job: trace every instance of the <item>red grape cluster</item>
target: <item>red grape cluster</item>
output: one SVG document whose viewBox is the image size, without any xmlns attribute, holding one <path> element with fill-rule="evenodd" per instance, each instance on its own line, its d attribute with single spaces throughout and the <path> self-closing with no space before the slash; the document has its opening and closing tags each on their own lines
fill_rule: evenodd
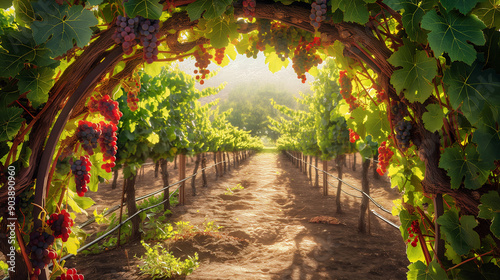
<svg viewBox="0 0 500 280">
<path fill-rule="evenodd" d="M 97 141 L 101 134 L 101 130 L 99 124 L 83 120 L 79 120 L 78 127 L 76 133 L 77 138 L 80 142 L 83 148 L 89 155 L 93 155 L 93 149 L 97 148 Z"/>
<path fill-rule="evenodd" d="M 124 115 L 120 112 L 118 102 L 113 100 L 108 96 L 110 95 L 104 95 L 98 102 L 98 108 L 101 114 L 106 120 L 110 121 L 115 124 L 119 123 L 119 119 Z"/>
<path fill-rule="evenodd" d="M 415 221 L 412 221 L 411 225 L 407 230 L 409 234 L 409 238 L 408 238 L 407 242 L 411 244 L 411 246 L 416 247 L 416 246 L 418 242 L 418 236 L 420 233 L 420 229 L 419 225 L 418 220 L 413 220 Z M 413 238 L 413 241 L 410 239 Z"/>
<path fill-rule="evenodd" d="M 355 143 L 356 141 L 360 139 L 360 136 L 355 132 L 351 129 L 347 129 L 349 130 L 349 135 L 350 141 L 351 143 Z"/>
<path fill-rule="evenodd" d="M 76 189 L 78 196 L 83 197 L 88 190 L 87 185 L 90 181 L 90 176 L 91 176 L 90 172 L 92 164 L 91 163 L 88 156 L 81 156 L 80 159 L 76 160 L 75 161 L 71 160 L 71 168 L 72 172 L 75 176 Z"/>
<path fill-rule="evenodd" d="M 347 71 L 344 70 L 339 72 L 339 83 L 341 88 L 340 92 L 342 96 L 345 100 L 349 106 L 351 111 L 358 107 L 359 106 L 356 102 L 356 98 L 352 95 L 352 86 L 351 81 L 347 75 Z"/>
<path fill-rule="evenodd" d="M 383 141 L 379 147 L 378 150 L 378 154 L 377 173 L 382 176 L 387 172 L 387 168 L 389 164 L 389 162 L 391 158 L 394 154 L 390 148 L 386 146 L 386 141 Z"/>
<path fill-rule="evenodd" d="M 137 43 L 135 39 L 137 38 L 136 31 L 137 27 L 139 23 L 139 17 L 131 18 L 126 17 L 119 15 L 116 21 L 116 26 L 115 32 L 112 37 L 116 44 L 122 44 L 122 48 L 125 54 L 128 55 L 132 53 L 134 47 Z"/>
<path fill-rule="evenodd" d="M 34 275 L 40 275 L 41 271 L 45 266 L 49 264 L 51 260 L 57 258 L 57 253 L 51 247 L 55 239 L 54 237 L 46 232 L 39 232 L 38 230 L 34 230 L 30 235 L 30 240 L 26 248 L 26 251 L 29 255 L 34 271 Z"/>
<path fill-rule="evenodd" d="M 225 56 L 225 47 L 218 49 L 215 50 L 215 58 L 214 58 L 216 62 L 216 63 L 220 65 L 222 62 Z"/>
<path fill-rule="evenodd" d="M 302 80 L 302 83 L 305 83 L 306 79 L 305 73 L 309 71 L 311 68 L 316 66 L 323 62 L 318 54 L 316 54 L 316 46 L 321 46 L 320 37 L 315 37 L 313 41 L 309 43 L 305 42 L 301 42 L 296 48 L 294 52 L 294 56 L 292 60 L 293 65 L 292 66 L 296 73 L 298 78 Z"/>
<path fill-rule="evenodd" d="M 199 45 L 199 49 L 193 53 L 196 60 L 195 67 L 196 67 L 200 70 L 194 70 L 194 73 L 197 74 L 196 77 L 197 80 L 200 80 L 200 84 L 204 84 L 204 80 L 206 76 L 210 72 L 207 68 L 210 63 L 210 59 L 214 58 L 213 57 L 212 55 L 208 53 L 206 48 L 203 47 L 203 45 Z"/>
<path fill-rule="evenodd" d="M 377 96 L 376 94 L 377 100 L 380 104 L 381 103 L 385 101 L 386 100 L 388 100 L 388 97 L 385 91 L 384 90 L 380 90 L 378 91 L 377 92 Z"/>
<path fill-rule="evenodd" d="M 408 149 L 410 145 L 410 141 L 411 133 L 412 126 L 410 122 L 405 120 L 400 120 L 397 124 L 395 128 L 396 130 L 396 137 L 398 144 L 399 147 L 404 151 Z"/>
<path fill-rule="evenodd" d="M 158 32 L 160 28 L 159 20 L 155 20 L 147 19 L 140 17 L 139 22 L 139 27 L 140 41 L 143 48 L 143 57 L 149 65 L 150 64 L 157 60 L 158 51 L 158 47 L 159 43 L 158 42 L 159 34 Z"/>
<path fill-rule="evenodd" d="M 67 241 L 71 232 L 71 228 L 73 225 L 73 221 L 69 213 L 64 209 L 59 214 L 55 213 L 51 215 L 49 221 L 48 219 L 47 223 L 51 228 L 53 232 L 53 236 L 56 238 L 61 238 L 63 242 Z"/>
<path fill-rule="evenodd" d="M 140 92 L 141 87 L 140 78 L 139 74 L 135 71 L 134 74 L 123 81 L 122 85 L 127 93 L 127 104 L 130 110 L 135 112 L 138 108 L 138 104 L 139 100 L 138 96 Z"/>
<path fill-rule="evenodd" d="M 316 29 L 320 28 L 320 23 L 326 19 L 327 7 L 327 1 L 325 0 L 316 0 L 316 1 L 312 3 L 311 7 L 310 22 L 312 26 Z"/>
<path fill-rule="evenodd" d="M 76 269 L 74 268 L 70 268 L 72 269 L 67 269 L 66 273 L 64 273 L 57 277 L 56 280 L 84 280 L 84 275 L 80 274 L 78 274 Z"/>
<path fill-rule="evenodd" d="M 115 165 L 117 149 L 116 143 L 117 139 L 116 133 L 117 127 L 115 124 L 108 124 L 101 122 L 102 133 L 100 139 L 99 137 L 99 142 L 101 150 L 103 154 L 103 159 L 106 163 L 100 167 L 105 170 L 109 173 Z"/>
<path fill-rule="evenodd" d="M 254 16 L 255 16 L 255 11 L 256 1 L 254 0 L 243 0 L 242 5 L 243 3 L 243 7 L 244 15 L 251 21 L 252 21 Z"/>
</svg>

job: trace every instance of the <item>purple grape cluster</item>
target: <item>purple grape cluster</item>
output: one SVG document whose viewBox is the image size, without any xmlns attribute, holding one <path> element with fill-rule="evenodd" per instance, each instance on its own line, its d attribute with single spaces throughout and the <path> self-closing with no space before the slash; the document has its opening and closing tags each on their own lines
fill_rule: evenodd
<svg viewBox="0 0 500 280">
<path fill-rule="evenodd" d="M 398 142 L 399 147 L 403 150 L 404 150 L 408 149 L 410 145 L 410 141 L 411 133 L 412 126 L 410 122 L 405 120 L 400 120 L 397 124 L 395 128 L 396 132 L 396 138 Z"/>
<path fill-rule="evenodd" d="M 316 0 L 316 1 L 312 3 L 311 7 L 310 22 L 312 26 L 316 29 L 320 28 L 320 23 L 326 19 L 327 7 L 327 1 L 325 0 Z"/>
<path fill-rule="evenodd" d="M 32 265 L 35 270 L 35 275 L 39 275 L 41 271 L 45 266 L 49 264 L 51 260 L 57 258 L 57 254 L 54 250 L 50 248 L 54 241 L 54 236 L 49 234 L 46 232 L 39 232 L 38 230 L 34 230 L 30 235 L 30 240 L 27 246 L 26 245 L 26 250 L 29 255 Z"/>
<path fill-rule="evenodd" d="M 91 163 L 88 156 L 81 156 L 79 160 L 75 160 L 75 161 L 71 163 L 71 168 L 72 172 L 75 176 L 76 189 L 78 196 L 82 197 L 88 190 L 87 185 L 90 181 L 90 177 Z"/>
<path fill-rule="evenodd" d="M 140 18 L 139 25 L 140 42 L 143 47 L 143 57 L 149 64 L 157 60 L 158 50 L 158 32 L 160 27 L 159 24 L 159 20 L 155 20 Z"/>
<path fill-rule="evenodd" d="M 243 8 L 245 16 L 251 21 L 255 15 L 255 11 L 256 1 L 254 0 L 243 0 L 242 5 L 243 3 Z"/>
<path fill-rule="evenodd" d="M 122 48 L 125 54 L 130 54 L 133 52 L 133 48 L 137 43 L 136 39 L 137 35 L 136 33 L 137 27 L 139 23 L 139 17 L 131 18 L 125 17 L 120 15 L 117 17 L 116 24 L 117 28 L 116 28 L 115 32 L 112 36 L 113 40 L 118 44 L 122 43 Z"/>
<path fill-rule="evenodd" d="M 83 148 L 89 155 L 93 155 L 93 149 L 97 148 L 98 140 L 101 134 L 101 130 L 99 124 L 83 120 L 79 120 L 79 125 L 76 132 L 76 137 L 80 142 Z"/>
</svg>

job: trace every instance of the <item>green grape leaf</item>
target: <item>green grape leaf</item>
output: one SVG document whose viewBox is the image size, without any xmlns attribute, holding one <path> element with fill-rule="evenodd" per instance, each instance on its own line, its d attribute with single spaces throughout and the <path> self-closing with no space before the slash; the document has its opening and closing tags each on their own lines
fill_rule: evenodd
<svg viewBox="0 0 500 280">
<path fill-rule="evenodd" d="M 16 22 L 22 24 L 26 25 L 30 25 L 35 19 L 34 10 L 31 4 L 30 0 L 14 0 L 15 16 Z"/>
<path fill-rule="evenodd" d="M 442 216 L 437 219 L 438 224 L 440 224 L 442 232 L 445 236 L 446 240 L 459 255 L 467 255 L 471 249 L 478 249 L 481 244 L 479 234 L 473 230 L 478 224 L 474 216 L 469 215 L 465 215 L 459 218 L 458 210 L 454 209 L 446 210 Z"/>
<path fill-rule="evenodd" d="M 478 217 L 485 219 L 492 219 L 490 229 L 493 234 L 498 238 L 500 238 L 500 194 L 496 191 L 491 191 L 487 193 L 482 195 L 481 199 L 481 203 L 478 207 L 480 211 Z"/>
<path fill-rule="evenodd" d="M 488 28 L 492 28 L 499 29 L 500 27 L 500 0 L 488 0 L 482 2 L 474 9 L 472 13 L 478 16 Z"/>
<path fill-rule="evenodd" d="M 350 22 L 354 22 L 358 23 L 363 24 L 367 23 L 369 18 L 369 12 L 366 6 L 365 1 L 361 0 L 340 0 L 336 1 L 332 1 L 332 13 L 339 9 L 343 12 L 343 17 L 344 21 Z"/>
<path fill-rule="evenodd" d="M 391 64 L 397 67 L 402 67 L 402 69 L 395 70 L 390 81 L 398 92 L 405 91 L 405 97 L 411 102 L 419 102 L 423 103 L 431 94 L 433 90 L 432 79 L 437 75 L 437 65 L 435 59 L 427 57 L 425 51 L 417 51 L 414 45 L 407 41 L 402 47 L 392 55 L 388 60 Z"/>
<path fill-rule="evenodd" d="M 455 190 L 459 188 L 464 177 L 465 177 L 464 186 L 468 189 L 478 189 L 487 181 L 492 165 L 486 161 L 480 160 L 479 155 L 476 149 L 475 145 L 470 144 L 465 147 L 465 151 L 457 146 L 447 147 L 441 157 L 438 166 L 448 171 L 447 173 L 451 180 L 451 188 Z"/>
<path fill-rule="evenodd" d="M 0 111 L 0 142 L 5 141 L 9 141 L 13 139 L 21 127 L 21 125 L 24 120 L 21 116 L 23 112 L 22 108 L 13 107 L 1 110 Z"/>
<path fill-rule="evenodd" d="M 208 21 L 207 25 L 212 29 L 207 35 L 206 33 L 206 38 L 210 39 L 211 45 L 215 48 L 222 48 L 227 46 L 232 38 L 237 38 L 238 35 L 236 23 L 233 21 L 229 21 L 222 17 Z"/>
<path fill-rule="evenodd" d="M 189 18 L 193 21 L 201 18 L 202 14 L 205 19 L 211 19 L 216 18 L 221 16 L 227 8 L 233 1 L 231 0 L 198 0 L 188 5 L 186 8 Z"/>
<path fill-rule="evenodd" d="M 478 121 L 485 105 L 493 109 L 500 104 L 500 96 L 497 94 L 500 89 L 500 80 L 493 69 L 482 70 L 482 65 L 477 61 L 470 66 L 460 62 L 456 62 L 452 63 L 451 67 L 445 71 L 443 81 L 448 87 L 448 94 L 452 106 L 455 110 L 460 106 L 461 110 L 469 121 L 474 124 Z"/>
<path fill-rule="evenodd" d="M 486 28 L 485 24 L 476 17 L 471 15 L 463 15 L 455 10 L 440 15 L 434 10 L 426 13 L 423 17 L 421 24 L 422 28 L 432 31 L 428 35 L 429 44 L 436 56 L 440 56 L 444 52 L 448 53 L 452 61 L 462 61 L 470 65 L 476 58 L 477 53 L 473 46 L 467 42 L 478 45 L 482 45 L 486 42 L 482 29 Z"/>
<path fill-rule="evenodd" d="M 288 66 L 289 62 L 289 60 L 288 59 L 282 60 L 281 59 L 276 53 L 277 52 L 270 52 L 270 53 L 266 55 L 265 62 L 266 63 L 268 64 L 269 70 L 273 73 L 275 73 L 279 71 L 284 67 L 286 68 Z"/>
<path fill-rule="evenodd" d="M 439 265 L 435 259 L 428 266 L 421 261 L 416 261 L 418 262 L 413 263 L 408 266 L 409 270 L 407 274 L 407 280 L 440 280 L 449 279 L 447 275 L 445 270 Z"/>
<path fill-rule="evenodd" d="M 465 15 L 465 14 L 469 13 L 470 10 L 476 6 L 478 2 L 481 2 L 485 0 L 441 0 L 440 3 L 448 10 L 456 9 L 460 11 L 461 13 Z"/>
<path fill-rule="evenodd" d="M 35 108 L 44 103 L 48 101 L 48 93 L 54 82 L 52 78 L 54 74 L 54 70 L 48 67 L 41 67 L 37 68 L 25 69 L 18 75 L 19 82 L 18 84 L 20 92 L 25 93 L 23 92 L 31 91 L 27 94 L 27 98 L 31 101 L 33 107 Z"/>
<path fill-rule="evenodd" d="M 86 1 L 90 6 L 94 6 L 99 5 L 104 1 L 102 0 L 86 0 Z"/>
<path fill-rule="evenodd" d="M 11 7 L 12 5 L 12 0 L 0 0 L 0 8 L 3 9 L 7 9 Z"/>
<path fill-rule="evenodd" d="M 426 0 L 422 1 L 418 0 L 398 0 L 397 3 L 391 3 L 397 7 L 401 7 L 404 11 L 402 15 L 402 22 L 406 32 L 411 40 L 417 42 L 425 42 L 427 38 L 426 33 L 421 29 L 420 24 L 422 19 L 424 15 L 428 10 L 432 9 L 436 1 L 434 0 Z"/>
<path fill-rule="evenodd" d="M 425 109 L 429 110 L 422 115 L 422 120 L 426 129 L 432 132 L 434 132 L 440 129 L 443 125 L 443 119 L 445 115 L 442 108 L 437 104 L 429 104 Z"/>
<path fill-rule="evenodd" d="M 71 7 L 64 5 L 60 6 L 56 2 L 48 0 L 40 0 L 33 4 L 43 20 L 41 21 L 34 21 L 31 26 L 33 30 L 33 36 L 37 44 L 41 44 L 47 41 L 46 45 L 52 52 L 54 57 L 64 54 L 68 50 L 72 48 L 75 42 L 78 47 L 84 47 L 90 40 L 92 33 L 91 27 L 99 23 L 93 13 L 79 5 L 75 5 Z"/>
<path fill-rule="evenodd" d="M 138 15 L 148 19 L 160 19 L 162 12 L 163 6 L 157 2 L 160 2 L 157 0 L 130 0 L 124 3 L 125 11 L 129 17 L 134 17 Z"/>
<path fill-rule="evenodd" d="M 483 160 L 492 164 L 496 160 L 500 157 L 500 149 L 497 147 L 500 147 L 500 130 L 496 125 L 497 121 L 495 120 L 491 111 L 489 108 L 485 108 L 481 114 L 482 118 L 479 124 L 477 129 L 473 135 L 472 141 L 477 144 L 477 150 L 482 160 Z"/>
</svg>

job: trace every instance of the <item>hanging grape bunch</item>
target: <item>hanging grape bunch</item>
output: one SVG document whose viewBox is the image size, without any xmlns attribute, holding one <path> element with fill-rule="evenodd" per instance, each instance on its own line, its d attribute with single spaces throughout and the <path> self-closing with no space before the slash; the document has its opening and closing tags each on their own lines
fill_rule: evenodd
<svg viewBox="0 0 500 280">
<path fill-rule="evenodd" d="M 346 102 L 349 106 L 351 111 L 358 107 L 359 106 L 356 102 L 356 98 L 352 95 L 352 85 L 351 81 L 347 75 L 347 71 L 344 70 L 339 72 L 339 84 L 341 88 L 340 92 L 342 96 Z"/>
<path fill-rule="evenodd" d="M 130 110 L 135 112 L 138 108 L 138 104 L 139 100 L 138 96 L 141 88 L 140 77 L 137 71 L 127 78 L 122 82 L 122 86 L 125 90 L 127 93 L 127 104 Z"/>
<path fill-rule="evenodd" d="M 94 155 L 93 149 L 97 148 L 98 137 L 99 138 L 101 134 L 101 130 L 99 124 L 83 120 L 79 120 L 78 127 L 76 133 L 77 138 L 81 144 L 83 149 L 87 152 L 88 155 Z"/>
<path fill-rule="evenodd" d="M 38 230 L 34 230 L 30 235 L 30 241 L 26 247 L 26 251 L 29 255 L 34 271 L 34 275 L 40 275 L 42 269 L 44 269 L 52 260 L 57 258 L 57 253 L 51 247 L 54 241 L 54 237 L 46 232 L 39 232 Z"/>
<path fill-rule="evenodd" d="M 396 137 L 398 144 L 398 145 L 404 152 L 408 149 L 410 145 L 410 141 L 411 133 L 412 126 L 410 122 L 405 120 L 400 120 L 397 124 L 395 128 L 396 130 Z"/>
<path fill-rule="evenodd" d="M 251 21 L 253 20 L 253 17 L 255 17 L 255 11 L 256 1 L 254 0 L 243 0 L 242 4 L 243 6 L 244 15 Z"/>
<path fill-rule="evenodd" d="M 316 47 L 321 45 L 320 37 L 314 37 L 313 41 L 311 42 L 302 41 L 296 48 L 294 52 L 294 56 L 292 60 L 293 65 L 292 66 L 297 75 L 298 78 L 302 80 L 302 83 L 305 83 L 306 79 L 305 73 L 309 71 L 311 68 L 316 66 L 323 62 L 318 54 L 316 54 Z"/>
<path fill-rule="evenodd" d="M 51 228 L 53 232 L 53 236 L 56 238 L 61 238 L 63 242 L 67 242 L 68 238 L 71 233 L 71 228 L 73 225 L 73 221 L 71 218 L 70 214 L 64 209 L 59 214 L 55 213 L 51 215 L 49 221 L 48 219 L 47 223 Z"/>
<path fill-rule="evenodd" d="M 138 43 L 137 39 L 139 39 L 139 43 L 143 48 L 143 57 L 149 65 L 158 59 L 158 39 L 160 35 L 158 33 L 160 27 L 159 24 L 159 20 L 146 19 L 140 16 L 136 16 L 135 18 L 131 18 L 119 15 L 116 21 L 116 27 L 115 32 L 112 37 L 116 44 L 121 44 L 124 52 L 127 55 L 131 54 Z"/>
<path fill-rule="evenodd" d="M 311 8 L 310 21 L 311 25 L 317 30 L 320 26 L 322 21 L 326 20 L 327 6 L 327 1 L 325 0 L 317 0 L 311 4 Z"/>
<path fill-rule="evenodd" d="M 408 113 L 408 111 L 405 105 L 401 102 L 396 101 L 392 101 L 391 104 L 391 116 L 390 116 L 392 125 L 395 125 L 403 119 Z"/>
<path fill-rule="evenodd" d="M 88 190 L 87 185 L 90 181 L 90 177 L 91 163 L 88 156 L 81 156 L 80 159 L 71 162 L 71 168 L 72 172 L 75 176 L 76 189 L 78 196 L 82 197 Z"/>
<path fill-rule="evenodd" d="M 356 141 L 360 139 L 360 137 L 356 132 L 351 129 L 347 129 L 349 130 L 349 138 L 351 143 L 355 143 Z"/>
<path fill-rule="evenodd" d="M 214 58 L 217 64 L 220 65 L 222 62 L 225 56 L 225 46 L 224 48 L 216 49 L 215 52 L 215 58 Z"/>
<path fill-rule="evenodd" d="M 273 34 L 272 38 L 272 42 L 275 48 L 276 53 L 281 60 L 284 61 L 288 58 L 290 52 L 286 28 L 281 28 L 277 27 L 277 29 Z"/>
<path fill-rule="evenodd" d="M 387 167 L 389 166 L 389 162 L 394 153 L 387 145 L 386 147 L 386 141 L 383 141 L 380 145 L 378 149 L 378 159 L 377 168 L 376 170 L 379 175 L 382 176 L 387 172 Z"/>
<path fill-rule="evenodd" d="M 110 121 L 115 124 L 119 123 L 119 119 L 124 115 L 119 111 L 119 106 L 117 101 L 112 100 L 109 96 L 110 95 L 105 95 L 100 99 L 98 103 L 98 108 L 102 116 L 103 115 L 104 116 L 106 120 Z"/>
<path fill-rule="evenodd" d="M 74 268 L 70 268 L 72 269 L 67 269 L 67 271 L 56 278 L 56 280 L 84 280 L 84 275 L 80 274 L 78 274 L 76 269 Z"/>
<path fill-rule="evenodd" d="M 107 162 L 100 167 L 110 174 L 112 168 L 115 166 L 116 157 L 115 156 L 117 152 L 117 148 L 116 144 L 117 138 L 116 134 L 117 126 L 114 124 L 106 124 L 105 122 L 101 122 L 102 132 L 101 136 L 99 140 L 100 147 L 103 154 L 103 161 Z"/>
<path fill-rule="evenodd" d="M 207 68 L 211 61 L 209 60 L 213 58 L 213 56 L 212 55 L 208 53 L 206 47 L 205 49 L 203 45 L 199 45 L 199 49 L 194 52 L 194 56 L 196 60 L 195 67 L 199 68 L 197 69 L 199 70 L 194 70 L 195 75 L 196 73 L 195 79 L 200 80 L 200 84 L 204 84 L 204 79 L 207 77 L 205 76 L 211 72 L 207 69 Z"/>
</svg>

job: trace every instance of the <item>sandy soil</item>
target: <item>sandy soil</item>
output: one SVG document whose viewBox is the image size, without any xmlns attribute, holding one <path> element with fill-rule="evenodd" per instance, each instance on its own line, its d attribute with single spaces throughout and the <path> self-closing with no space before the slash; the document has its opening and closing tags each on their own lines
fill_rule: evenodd
<svg viewBox="0 0 500 280">
<path fill-rule="evenodd" d="M 217 181 L 212 171 L 209 175 L 209 188 L 198 188 L 198 196 L 190 196 L 190 187 L 186 187 L 187 204 L 173 208 L 173 221 L 187 221 L 200 226 L 206 221 L 213 221 L 222 228 L 222 235 L 199 235 L 187 240 L 179 240 L 168 244 L 175 255 L 182 258 L 198 252 L 201 266 L 185 279 L 404 279 L 408 263 L 405 253 L 405 246 L 398 230 L 375 218 L 371 217 L 371 235 L 357 233 L 360 199 L 342 194 L 343 214 L 335 214 L 335 189 L 329 186 L 329 197 L 322 196 L 322 187 L 318 188 L 283 155 L 267 153 L 255 155 Z M 147 276 L 140 275 L 137 266 L 140 262 L 134 256 L 145 253 L 138 241 L 92 256 L 79 256 L 68 261 L 67 267 L 75 267 L 89 279 L 151 279 Z M 371 195 L 386 208 L 391 209 L 392 201 L 398 197 L 397 191 L 391 189 L 387 178 L 373 180 L 370 172 Z M 109 185 L 102 185 L 98 193 L 92 194 L 100 209 L 119 203 L 120 190 L 110 190 Z M 145 175 L 139 180 L 138 196 L 161 186 L 161 180 L 153 177 L 154 166 L 145 167 Z M 361 187 L 361 167 L 358 161 L 357 172 L 345 167 L 344 179 L 353 185 Z M 335 217 L 342 223 L 337 225 L 310 223 L 309 219 L 321 215 Z M 223 193 L 240 183 L 245 188 L 228 195 Z M 93 231 L 98 230 L 98 226 L 92 225 L 87 229 Z M 384 215 L 396 223 L 398 218 Z M 345 187 L 349 193 L 360 195 L 354 191 Z M 190 162 L 188 169 L 193 168 Z"/>
</svg>

